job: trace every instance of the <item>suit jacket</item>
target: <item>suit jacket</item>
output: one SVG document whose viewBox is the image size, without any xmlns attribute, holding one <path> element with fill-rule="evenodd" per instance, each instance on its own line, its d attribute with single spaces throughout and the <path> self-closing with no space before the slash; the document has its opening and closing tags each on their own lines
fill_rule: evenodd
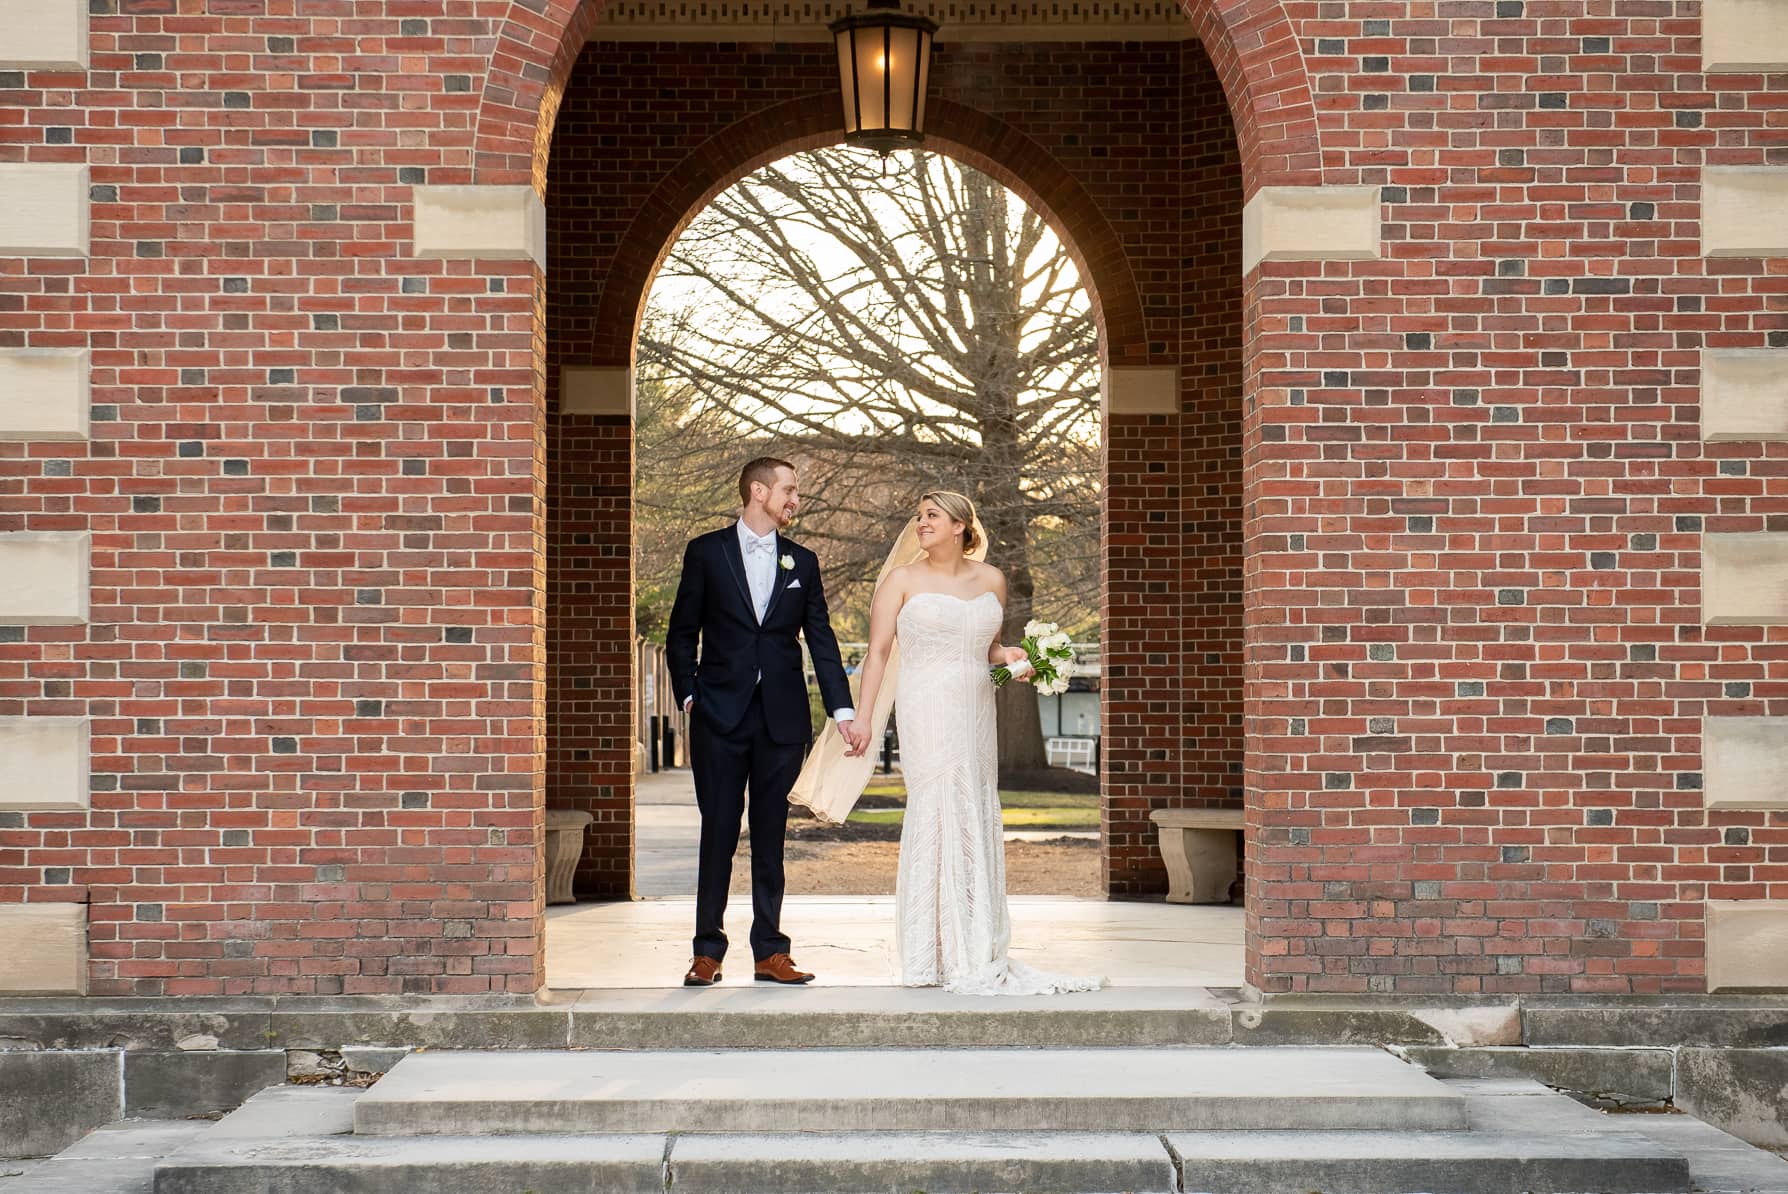
<svg viewBox="0 0 1788 1194">
<path fill-rule="evenodd" d="M 677 705 L 694 696 L 694 713 L 720 732 L 730 732 L 742 722 L 754 689 L 761 685 L 763 705 L 772 740 L 786 744 L 807 742 L 813 733 L 798 637 L 804 635 L 827 710 L 850 707 L 852 700 L 837 641 L 831 626 L 816 554 L 778 534 L 776 578 L 762 624 L 757 621 L 735 523 L 692 540 L 687 547 L 666 637 L 667 664 Z M 792 568 L 781 568 L 782 558 L 792 559 Z"/>
</svg>

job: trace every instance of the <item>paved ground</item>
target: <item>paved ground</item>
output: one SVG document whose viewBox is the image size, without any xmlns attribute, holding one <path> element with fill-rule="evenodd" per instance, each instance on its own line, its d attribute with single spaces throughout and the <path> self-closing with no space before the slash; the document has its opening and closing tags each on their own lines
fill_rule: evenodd
<svg viewBox="0 0 1788 1194">
<path fill-rule="evenodd" d="M 687 769 L 639 774 L 636 783 L 636 889 L 642 898 L 692 896 L 695 890 L 700 818 L 695 802 L 692 775 Z"/>
<path fill-rule="evenodd" d="M 642 899 L 630 904 L 588 904 L 549 909 L 548 984 L 551 988 L 679 986 L 690 953 L 699 819 L 690 772 L 683 770 L 640 775 L 637 787 L 637 888 Z M 1209 907 L 1021 896 L 1011 899 L 1015 956 L 1036 966 L 1063 973 L 1104 975 L 1120 986 L 1234 987 L 1242 983 L 1242 910 L 1238 907 Z M 784 928 L 796 942 L 796 960 L 830 985 L 888 986 L 896 980 L 892 896 L 799 896 L 785 902 Z M 727 924 L 737 950 L 735 968 L 748 964 L 749 897 L 734 895 Z M 1039 836 L 1015 831 L 1009 841 Z"/>
<path fill-rule="evenodd" d="M 1013 955 L 1035 966 L 1062 973 L 1104 975 L 1115 984 L 1133 986 L 1236 987 L 1243 982 L 1243 911 L 1232 906 L 1187 906 L 1045 897 L 1012 897 Z M 655 987 L 679 984 L 689 958 L 693 900 L 650 899 L 627 903 L 578 905 L 550 909 L 547 933 L 548 986 L 557 989 L 591 987 Z M 895 981 L 893 898 L 885 896 L 791 897 L 784 905 L 784 928 L 795 942 L 795 960 L 830 985 L 888 985 Z M 734 967 L 749 966 L 749 900 L 735 897 L 729 906 L 727 926 L 736 950 Z M 749 982 L 748 970 L 735 976 Z"/>
</svg>

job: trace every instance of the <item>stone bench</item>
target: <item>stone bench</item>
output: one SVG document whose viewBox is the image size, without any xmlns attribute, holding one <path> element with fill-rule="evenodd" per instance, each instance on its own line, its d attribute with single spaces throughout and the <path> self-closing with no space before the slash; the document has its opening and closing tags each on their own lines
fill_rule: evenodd
<svg viewBox="0 0 1788 1194">
<path fill-rule="evenodd" d="M 576 903 L 573 882 L 578 861 L 583 853 L 585 830 L 593 821 L 593 815 L 585 810 L 550 808 L 545 811 L 546 827 L 545 879 L 546 887 L 546 901 L 549 905 Z"/>
<path fill-rule="evenodd" d="M 1158 827 L 1160 848 L 1169 876 L 1168 903 L 1229 903 L 1231 887 L 1238 876 L 1236 842 L 1244 827 L 1244 815 L 1241 809 L 1159 809 L 1152 811 L 1150 820 Z"/>
</svg>

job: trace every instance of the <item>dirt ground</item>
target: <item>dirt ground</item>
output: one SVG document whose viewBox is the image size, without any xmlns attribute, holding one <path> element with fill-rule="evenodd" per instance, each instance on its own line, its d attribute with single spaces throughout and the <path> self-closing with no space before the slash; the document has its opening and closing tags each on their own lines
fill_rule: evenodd
<svg viewBox="0 0 1788 1194">
<path fill-rule="evenodd" d="M 836 895 L 893 894 L 898 854 L 898 841 L 789 841 L 785 849 L 786 892 L 790 895 Z M 1096 840 L 1064 839 L 1044 842 L 1015 841 L 1005 844 L 1009 895 L 1060 895 L 1098 897 L 1103 894 L 1100 887 L 1100 854 Z M 749 893 L 749 849 L 743 843 L 733 871 L 733 892 Z"/>
</svg>

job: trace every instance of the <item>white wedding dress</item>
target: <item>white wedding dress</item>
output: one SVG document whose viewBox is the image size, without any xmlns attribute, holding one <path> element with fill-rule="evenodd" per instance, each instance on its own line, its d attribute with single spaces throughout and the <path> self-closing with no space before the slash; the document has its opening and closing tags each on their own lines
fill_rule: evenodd
<svg viewBox="0 0 1788 1194">
<path fill-rule="evenodd" d="M 991 592 L 969 600 L 942 593 L 919 593 L 907 599 L 896 620 L 900 662 L 894 699 L 907 794 L 896 890 L 897 940 L 902 985 L 944 987 L 951 992 L 981 995 L 1028 995 L 1091 990 L 1104 985 L 1104 979 L 1057 976 L 1040 972 L 1008 958 L 1010 931 L 1005 876 L 1004 842 L 998 791 L 994 687 L 988 677 L 987 651 L 1003 623 L 1002 605 Z"/>
</svg>

